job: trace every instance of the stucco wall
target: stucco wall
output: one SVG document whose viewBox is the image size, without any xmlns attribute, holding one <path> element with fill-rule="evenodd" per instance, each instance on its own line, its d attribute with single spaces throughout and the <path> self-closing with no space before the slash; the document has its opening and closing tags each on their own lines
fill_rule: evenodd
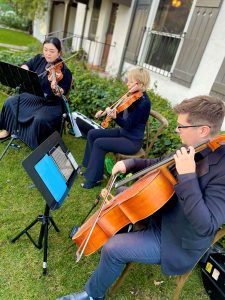
<svg viewBox="0 0 225 300">
<path fill-rule="evenodd" d="M 115 25 L 111 44 L 115 44 L 115 47 L 111 47 L 108 58 L 106 69 L 106 71 L 113 75 L 116 75 L 118 71 L 120 63 L 120 61 L 123 51 L 127 34 L 129 26 L 130 18 L 132 10 L 132 8 L 120 4 L 117 13 L 116 23 Z"/>
</svg>

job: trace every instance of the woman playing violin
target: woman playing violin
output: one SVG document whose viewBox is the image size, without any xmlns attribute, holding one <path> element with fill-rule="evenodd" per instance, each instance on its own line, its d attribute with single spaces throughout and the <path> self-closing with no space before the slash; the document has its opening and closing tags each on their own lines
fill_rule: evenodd
<svg viewBox="0 0 225 300">
<path fill-rule="evenodd" d="M 22 64 L 21 68 L 23 68 L 35 72 L 39 75 L 39 79 L 45 98 L 24 92 L 20 94 L 19 107 L 17 136 L 31 148 L 34 149 L 56 130 L 60 131 L 63 110 L 62 101 L 60 97 L 61 94 L 66 95 L 70 89 L 72 78 L 71 72 L 61 60 L 61 43 L 59 39 L 55 37 L 49 37 L 43 43 L 43 54 L 39 54 Z M 13 96 L 8 98 L 4 104 L 0 117 L 0 129 L 3 129 L 0 133 L 0 139 L 4 139 L 13 132 L 17 109 L 18 96 Z M 60 62 L 60 78 L 62 78 L 58 83 L 50 78 L 51 67 L 56 66 L 57 67 Z"/>
<path fill-rule="evenodd" d="M 110 129 L 93 129 L 88 132 L 86 148 L 82 164 L 86 169 L 84 176 L 86 180 L 82 185 L 82 187 L 88 189 L 94 187 L 102 179 L 104 170 L 104 158 L 106 153 L 109 152 L 127 154 L 133 154 L 139 151 L 142 145 L 146 123 L 148 119 L 151 107 L 151 103 L 146 92 L 146 88 L 148 87 L 150 79 L 148 71 L 142 68 L 136 68 L 129 71 L 127 75 L 128 80 L 127 83 L 128 89 L 131 90 L 131 96 L 137 92 L 142 91 L 141 96 L 128 107 L 124 110 L 118 113 L 116 109 L 112 110 L 108 107 L 103 111 L 98 111 L 94 117 L 98 118 L 102 116 L 109 115 L 119 127 Z"/>
<path fill-rule="evenodd" d="M 77 300 L 104 299 L 107 290 L 118 277 L 128 262 L 140 262 L 146 264 L 154 264 L 161 265 L 162 272 L 168 275 L 178 275 L 190 271 L 200 258 L 210 246 L 216 231 L 225 221 L 225 143 L 224 138 L 216 149 L 206 148 L 195 154 L 194 146 L 215 138 L 219 134 L 225 115 L 225 107 L 222 100 L 207 96 L 199 96 L 184 101 L 175 106 L 174 110 L 178 114 L 176 131 L 185 147 L 181 147 L 174 155 L 175 164 L 174 175 L 177 179 L 174 189 L 175 193 L 167 203 L 149 217 L 149 223 L 146 229 L 140 231 L 116 234 L 102 247 L 100 263 L 85 285 L 85 291 L 59 298 L 58 300 Z M 129 159 L 117 163 L 112 170 L 113 175 L 120 172 L 138 171 L 159 161 L 161 159 Z"/>
</svg>

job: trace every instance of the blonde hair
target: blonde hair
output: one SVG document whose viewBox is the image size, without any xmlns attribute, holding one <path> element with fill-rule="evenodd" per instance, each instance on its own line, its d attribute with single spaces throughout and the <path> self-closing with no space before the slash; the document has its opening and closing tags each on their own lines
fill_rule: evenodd
<svg viewBox="0 0 225 300">
<path fill-rule="evenodd" d="M 127 72 L 127 76 L 131 82 L 137 82 L 139 85 L 141 90 L 144 91 L 149 87 L 150 83 L 150 76 L 149 71 L 141 67 L 137 67 L 137 68 L 132 69 Z"/>
</svg>

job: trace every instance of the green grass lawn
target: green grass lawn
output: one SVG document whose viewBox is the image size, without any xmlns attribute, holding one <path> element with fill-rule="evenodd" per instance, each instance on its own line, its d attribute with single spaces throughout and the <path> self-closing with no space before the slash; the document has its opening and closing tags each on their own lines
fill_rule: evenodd
<svg viewBox="0 0 225 300">
<path fill-rule="evenodd" d="M 39 46 L 40 44 L 40 42 L 32 36 L 26 33 L 18 31 L 17 30 L 15 35 L 15 30 L 0 28 L 0 43 L 16 45 L 21 46 L 31 46 L 29 45 Z"/>
<path fill-rule="evenodd" d="M 42 276 L 43 249 L 36 249 L 25 234 L 13 244 L 9 241 L 14 237 L 39 215 L 44 212 L 45 202 L 40 192 L 35 188 L 31 188 L 32 181 L 25 171 L 21 163 L 32 151 L 21 142 L 17 142 L 22 148 L 18 150 L 10 147 L 0 163 L 0 271 L 0 299 L 13 300 L 52 300 L 59 296 L 81 290 L 86 281 L 94 270 L 99 259 L 99 251 L 87 257 L 83 257 L 79 263 L 75 263 L 75 255 L 76 247 L 68 237 L 70 231 L 73 226 L 79 224 L 93 204 L 96 196 L 106 184 L 106 179 L 102 185 L 86 191 L 79 186 L 83 179 L 79 176 L 75 181 L 67 198 L 60 209 L 50 212 L 61 232 L 57 233 L 51 226 L 49 234 L 48 255 L 48 276 Z M 152 266 L 135 264 L 114 299 L 122 300 L 141 299 L 163 300 L 170 299 L 175 285 L 175 278 L 162 275 L 158 266 Z M 201 280 L 200 268 L 196 267 L 184 289 L 181 298 L 187 300 L 208 299 L 203 287 Z M 72 153 L 79 165 L 82 160 L 86 141 L 67 134 L 63 136 L 63 140 Z M 39 237 L 40 224 L 38 223 L 30 231 L 35 241 Z M 0 155 L 5 148 L 8 142 L 0 143 Z M 0 107 L 5 99 L 5 95 L 0 94 Z"/>
</svg>

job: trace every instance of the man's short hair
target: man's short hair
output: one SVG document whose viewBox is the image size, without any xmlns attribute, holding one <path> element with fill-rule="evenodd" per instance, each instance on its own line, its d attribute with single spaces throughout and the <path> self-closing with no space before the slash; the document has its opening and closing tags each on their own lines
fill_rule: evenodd
<svg viewBox="0 0 225 300">
<path fill-rule="evenodd" d="M 174 111 L 178 114 L 188 114 L 187 122 L 193 125 L 207 125 L 211 127 L 211 136 L 218 134 L 221 128 L 225 115 L 225 106 L 224 101 L 218 98 L 211 96 L 201 95 L 203 96 L 198 96 L 188 99 L 183 100 L 181 103 L 174 106 Z"/>
</svg>

